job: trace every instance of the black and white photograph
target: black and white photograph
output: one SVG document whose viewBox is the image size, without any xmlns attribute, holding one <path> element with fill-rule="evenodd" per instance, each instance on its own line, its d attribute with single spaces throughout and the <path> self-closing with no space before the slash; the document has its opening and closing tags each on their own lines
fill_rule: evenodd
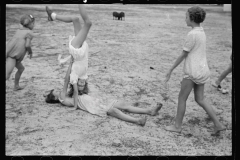
<svg viewBox="0 0 240 160">
<path fill-rule="evenodd" d="M 233 119 L 232 90 L 232 62 L 234 58 L 232 47 L 232 4 L 125 4 L 121 3 L 105 4 L 86 4 L 6 4 L 6 81 L 5 90 L 5 156 L 28 156 L 32 155 L 59 156 L 166 156 L 232 156 L 232 124 Z"/>
</svg>

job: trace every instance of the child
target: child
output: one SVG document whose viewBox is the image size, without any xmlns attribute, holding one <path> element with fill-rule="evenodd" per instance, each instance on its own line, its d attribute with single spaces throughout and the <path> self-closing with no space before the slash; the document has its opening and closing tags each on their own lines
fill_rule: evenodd
<svg viewBox="0 0 240 160">
<path fill-rule="evenodd" d="M 228 74 L 232 72 L 232 56 L 232 54 L 230 58 L 231 62 L 231 63 L 230 63 L 228 68 L 224 71 L 222 73 L 216 81 L 212 83 L 212 86 L 216 87 L 216 88 L 222 92 L 224 94 L 228 92 L 227 90 L 223 90 L 220 84 L 221 84 L 222 80 L 225 79 Z"/>
<path fill-rule="evenodd" d="M 23 59 L 27 51 L 31 59 L 32 58 L 31 41 L 33 37 L 33 33 L 32 31 L 35 25 L 35 20 L 33 16 L 31 15 L 24 15 L 23 17 L 22 15 L 20 22 L 23 27 L 16 31 L 16 32 L 12 39 L 7 43 L 6 50 L 6 80 L 8 80 L 15 66 L 18 70 L 15 75 L 15 82 L 14 89 L 15 91 L 20 90 L 24 88 L 19 86 L 19 82 L 21 75 L 25 69 L 21 62 Z"/>
<path fill-rule="evenodd" d="M 73 23 L 75 36 L 70 35 L 69 40 L 69 51 L 73 58 L 74 58 L 74 62 L 72 66 L 70 77 L 70 82 L 73 86 L 74 92 L 74 104 L 75 108 L 77 108 L 77 104 L 78 90 L 78 83 L 82 83 L 77 81 L 80 81 L 80 79 L 85 80 L 89 77 L 87 76 L 88 62 L 88 45 L 85 40 L 86 40 L 89 31 L 92 25 L 92 22 L 90 21 L 86 11 L 82 4 L 79 4 L 78 6 L 80 14 L 84 22 L 83 29 L 81 26 L 79 18 L 74 16 L 67 16 L 59 15 L 51 11 L 47 5 L 46 7 L 46 11 L 48 15 L 48 20 L 50 21 L 57 20 L 68 23 Z"/>
<path fill-rule="evenodd" d="M 131 104 L 124 101 L 111 100 L 105 101 L 103 99 L 99 99 L 92 97 L 88 95 L 88 89 L 86 81 L 81 81 L 81 84 L 79 84 L 78 104 L 77 102 L 78 108 L 79 108 L 92 114 L 99 115 L 97 116 L 105 117 L 108 115 L 115 117 L 128 122 L 137 124 L 141 126 L 144 126 L 146 122 L 146 118 L 135 118 L 130 116 L 126 114 L 121 111 L 122 110 L 132 113 L 147 114 L 153 116 L 157 115 L 159 111 L 162 107 L 162 103 L 157 103 L 157 106 L 152 109 L 148 109 L 135 107 Z M 72 66 L 72 62 L 71 62 L 68 68 L 68 70 L 65 77 L 64 85 L 62 91 L 58 92 L 51 90 L 50 93 L 45 94 L 44 97 L 46 97 L 45 101 L 48 103 L 60 103 L 66 106 L 73 107 L 75 103 L 73 98 L 72 97 L 73 94 L 71 90 L 67 93 L 67 89 L 69 81 L 69 77 L 71 70 Z"/>
<path fill-rule="evenodd" d="M 195 100 L 207 113 L 213 121 L 214 125 L 214 133 L 218 133 L 226 128 L 219 122 L 212 108 L 206 101 L 204 98 L 204 85 L 209 79 L 210 73 L 207 62 L 206 55 L 206 37 L 203 29 L 200 25 L 205 19 L 206 13 L 201 7 L 196 6 L 188 9 L 186 13 L 186 25 L 192 27 L 192 30 L 188 34 L 184 45 L 182 54 L 181 54 L 167 73 L 165 81 L 166 85 L 170 77 L 172 72 L 184 59 L 184 74 L 183 79 L 181 83 L 181 90 L 178 99 L 178 103 L 177 114 L 175 118 L 175 124 L 166 127 L 165 129 L 172 132 L 181 132 L 182 121 L 185 113 L 186 105 L 186 101 L 192 89 L 194 88 L 194 92 Z"/>
</svg>

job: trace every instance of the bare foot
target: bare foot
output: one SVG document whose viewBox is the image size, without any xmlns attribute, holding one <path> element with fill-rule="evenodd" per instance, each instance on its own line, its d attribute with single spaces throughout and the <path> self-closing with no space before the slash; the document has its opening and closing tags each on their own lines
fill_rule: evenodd
<svg viewBox="0 0 240 160">
<path fill-rule="evenodd" d="M 176 128 L 175 125 L 173 125 L 165 127 L 165 130 L 172 132 L 175 132 L 180 133 L 182 129 L 180 128 Z"/>
<path fill-rule="evenodd" d="M 158 112 L 162 107 L 163 106 L 162 103 L 157 103 L 157 106 L 153 109 L 151 110 L 150 115 L 154 116 L 158 114 Z"/>
<path fill-rule="evenodd" d="M 221 131 L 223 131 L 227 129 L 223 126 L 220 127 L 214 127 L 214 133 L 211 134 L 211 136 L 219 136 Z"/>
<path fill-rule="evenodd" d="M 145 126 L 145 124 L 147 120 L 147 118 L 145 116 L 144 118 L 140 118 L 137 123 L 138 124 L 142 126 Z"/>
<path fill-rule="evenodd" d="M 26 86 L 22 87 L 18 86 L 14 86 L 14 89 L 12 90 L 16 91 L 24 89 Z"/>
</svg>

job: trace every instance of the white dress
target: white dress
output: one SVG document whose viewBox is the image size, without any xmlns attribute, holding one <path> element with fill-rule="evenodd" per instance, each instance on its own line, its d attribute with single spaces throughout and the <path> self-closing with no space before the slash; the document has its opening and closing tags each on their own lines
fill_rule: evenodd
<svg viewBox="0 0 240 160">
<path fill-rule="evenodd" d="M 78 107 L 82 108 L 81 109 L 86 111 L 92 114 L 97 115 L 102 117 L 106 117 L 107 115 L 108 110 L 112 108 L 115 104 L 118 101 L 116 100 L 102 99 L 95 98 L 85 94 L 78 96 Z"/>
<path fill-rule="evenodd" d="M 188 52 L 189 52 L 186 58 L 185 57 L 183 72 L 184 70 L 184 78 L 190 79 L 197 84 L 203 84 L 207 82 L 209 80 L 210 76 L 210 71 L 207 63 L 206 54 L 206 36 L 204 31 L 202 27 L 194 27 L 188 34 L 185 43 L 182 49 Z"/>
<path fill-rule="evenodd" d="M 69 53 L 73 56 L 74 60 L 74 64 L 73 62 L 70 76 L 70 83 L 72 84 L 77 83 L 78 79 L 86 79 L 88 78 L 87 74 L 88 64 L 88 53 L 89 49 L 88 45 L 85 40 L 80 48 L 74 48 L 71 44 L 71 43 L 75 36 L 71 36 L 70 34 L 69 39 Z"/>
</svg>

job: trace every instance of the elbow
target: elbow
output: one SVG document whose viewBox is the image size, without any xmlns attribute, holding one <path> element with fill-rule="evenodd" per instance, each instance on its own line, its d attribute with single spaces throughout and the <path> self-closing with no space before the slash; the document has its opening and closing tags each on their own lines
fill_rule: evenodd
<svg viewBox="0 0 240 160">
<path fill-rule="evenodd" d="M 182 56 L 184 58 L 186 58 L 189 52 L 185 51 L 183 51 Z"/>
<path fill-rule="evenodd" d="M 31 46 L 28 42 L 25 46 L 26 48 L 30 48 Z"/>
<path fill-rule="evenodd" d="M 86 24 L 89 28 L 92 26 L 92 22 L 89 20 L 88 21 L 87 19 Z"/>
</svg>

